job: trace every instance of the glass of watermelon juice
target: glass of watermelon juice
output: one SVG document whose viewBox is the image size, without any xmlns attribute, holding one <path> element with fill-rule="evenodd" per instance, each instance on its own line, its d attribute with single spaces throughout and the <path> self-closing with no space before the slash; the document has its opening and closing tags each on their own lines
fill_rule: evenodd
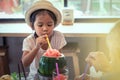
<svg viewBox="0 0 120 80">
<path fill-rule="evenodd" d="M 68 72 L 69 74 L 68 69 L 61 69 L 63 70 L 59 70 L 59 74 L 58 75 L 56 71 L 57 70 L 53 71 L 52 77 L 52 80 L 68 80 Z"/>
</svg>

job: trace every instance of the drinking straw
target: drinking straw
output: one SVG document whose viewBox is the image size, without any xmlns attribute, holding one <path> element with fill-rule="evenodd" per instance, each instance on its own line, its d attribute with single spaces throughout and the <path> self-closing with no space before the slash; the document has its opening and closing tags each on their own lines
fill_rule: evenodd
<svg viewBox="0 0 120 80">
<path fill-rule="evenodd" d="M 48 43 L 49 48 L 52 49 L 48 36 L 49 35 L 46 35 L 46 39 Z"/>
<path fill-rule="evenodd" d="M 19 75 L 21 75 L 20 72 L 21 67 L 22 69 L 24 78 L 26 79 L 24 80 L 27 80 L 27 75 L 26 77 L 25 69 L 23 65 L 22 60 L 21 61 L 19 54 L 18 56 L 18 61 L 19 61 L 18 65 Z M 19 76 L 20 80 L 21 80 L 21 76 Z"/>
<path fill-rule="evenodd" d="M 59 71 L 58 67 L 58 63 L 56 61 L 56 73 L 57 71 L 58 80 L 60 80 Z"/>
<path fill-rule="evenodd" d="M 27 79 L 26 76 L 27 78 L 25 71 L 22 61 L 21 59 L 20 61 L 21 65 L 23 72 L 23 73 L 25 80 L 27 80 Z"/>
<path fill-rule="evenodd" d="M 86 74 L 88 70 L 90 65 L 87 63 L 85 68 L 84 73 L 82 77 L 82 80 L 84 80 L 84 79 L 86 76 Z"/>
<path fill-rule="evenodd" d="M 18 63 L 18 68 L 19 80 L 21 80 L 20 68 L 20 65 Z"/>
</svg>

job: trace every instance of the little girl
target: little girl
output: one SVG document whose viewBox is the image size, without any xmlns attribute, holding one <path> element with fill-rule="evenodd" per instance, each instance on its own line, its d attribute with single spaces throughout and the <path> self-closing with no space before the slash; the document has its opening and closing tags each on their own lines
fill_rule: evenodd
<svg viewBox="0 0 120 80">
<path fill-rule="evenodd" d="M 37 72 L 39 61 L 40 58 L 43 54 L 48 48 L 48 44 L 46 40 L 46 36 L 47 34 L 50 40 L 51 45 L 53 49 L 61 50 L 66 44 L 66 41 L 63 34 L 58 31 L 55 31 L 54 29 L 61 21 L 61 14 L 49 1 L 43 0 L 42 1 L 38 1 L 31 6 L 28 10 L 25 15 L 25 20 L 26 22 L 35 32 L 31 34 L 27 37 L 24 39 L 23 44 L 23 50 L 22 48 L 23 52 L 22 59 L 23 64 L 25 67 L 30 66 L 30 71 L 29 75 L 33 75 L 34 76 Z"/>
</svg>

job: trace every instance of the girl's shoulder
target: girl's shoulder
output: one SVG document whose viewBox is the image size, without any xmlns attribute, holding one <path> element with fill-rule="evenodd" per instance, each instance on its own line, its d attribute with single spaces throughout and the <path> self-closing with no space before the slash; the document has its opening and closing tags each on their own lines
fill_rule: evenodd
<svg viewBox="0 0 120 80">
<path fill-rule="evenodd" d="M 62 33 L 59 31 L 54 30 L 53 32 L 53 36 L 56 36 L 61 37 L 59 36 L 63 37 L 63 33 Z"/>
<path fill-rule="evenodd" d="M 28 35 L 25 39 L 24 37 L 24 40 L 34 40 L 34 34 L 32 34 Z"/>
</svg>

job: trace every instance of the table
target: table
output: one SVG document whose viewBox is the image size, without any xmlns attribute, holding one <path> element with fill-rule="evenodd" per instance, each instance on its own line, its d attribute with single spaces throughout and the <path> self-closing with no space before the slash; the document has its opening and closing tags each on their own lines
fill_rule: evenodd
<svg viewBox="0 0 120 80">
<path fill-rule="evenodd" d="M 57 30 L 61 32 L 66 36 L 64 37 L 102 37 L 106 36 L 114 25 L 114 23 L 75 23 L 72 25 L 63 25 L 61 24 L 54 29 Z M 0 37 L 25 37 L 31 33 L 35 32 L 29 27 L 28 26 L 26 23 L 0 23 Z"/>
<path fill-rule="evenodd" d="M 114 23 L 76 23 L 73 25 L 61 25 L 61 24 L 57 27 L 54 29 L 57 30 L 61 32 L 66 36 L 64 37 L 105 37 L 109 32 L 114 25 Z M 26 23 L 0 23 L 0 37 L 25 37 L 34 32 Z M 70 55 L 73 56 L 73 54 Z"/>
</svg>

